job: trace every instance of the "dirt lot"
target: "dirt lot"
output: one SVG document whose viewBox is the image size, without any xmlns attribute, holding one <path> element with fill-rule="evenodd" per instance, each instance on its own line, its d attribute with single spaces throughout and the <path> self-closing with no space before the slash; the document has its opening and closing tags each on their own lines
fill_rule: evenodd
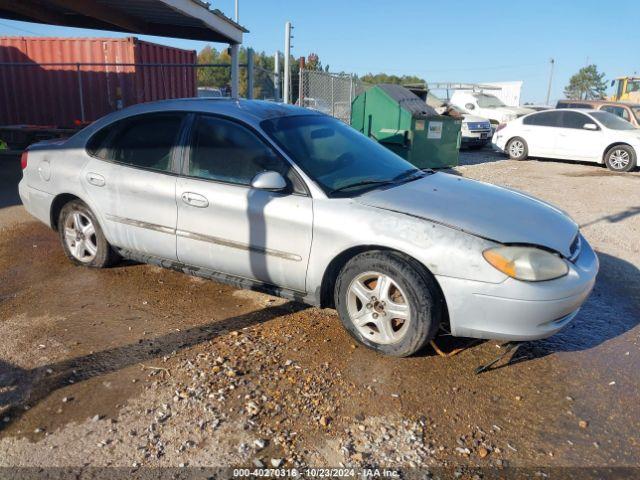
<svg viewBox="0 0 640 480">
<path fill-rule="evenodd" d="M 487 151 L 464 153 L 456 174 L 522 190 L 556 204 L 574 217 L 600 257 L 601 270 L 594 292 L 574 322 L 557 336 L 522 347 L 509 366 L 474 376 L 474 368 L 500 353 L 497 342 L 484 342 L 447 359 L 439 356 L 430 348 L 410 359 L 385 358 L 355 344 L 341 327 L 335 311 L 317 309 L 144 265 L 126 264 L 100 272 L 74 267 L 64 257 L 55 233 L 31 219 L 17 203 L 13 189 L 19 169 L 2 157 L 0 214 L 0 466 L 119 466 L 131 468 L 162 466 L 346 466 L 415 467 L 511 466 L 532 468 L 640 466 L 640 326 L 640 172 L 616 175 L 594 165 L 533 161 L 517 163 Z M 444 348 L 450 349 L 463 343 L 442 342 Z"/>
</svg>

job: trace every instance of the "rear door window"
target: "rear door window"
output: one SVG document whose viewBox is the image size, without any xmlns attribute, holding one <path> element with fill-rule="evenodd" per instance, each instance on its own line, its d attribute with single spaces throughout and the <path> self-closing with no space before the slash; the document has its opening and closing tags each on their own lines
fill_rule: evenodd
<svg viewBox="0 0 640 480">
<path fill-rule="evenodd" d="M 529 115 L 523 119 L 523 125 L 539 126 L 554 127 L 559 125 L 560 121 L 560 116 L 561 112 L 553 111 L 546 111 L 538 113 Z"/>
<path fill-rule="evenodd" d="M 179 113 L 161 113 L 137 116 L 119 121 L 97 132 L 90 140 L 87 147 L 88 153 L 99 158 L 116 162 L 139 168 L 168 172 L 173 170 L 172 159 L 172 154 L 181 130 L 184 114 Z"/>
</svg>

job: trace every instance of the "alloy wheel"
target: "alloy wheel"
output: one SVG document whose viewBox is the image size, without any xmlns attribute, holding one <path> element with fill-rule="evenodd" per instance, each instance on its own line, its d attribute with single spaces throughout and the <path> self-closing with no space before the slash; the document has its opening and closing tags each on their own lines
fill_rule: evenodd
<svg viewBox="0 0 640 480">
<path fill-rule="evenodd" d="M 411 311 L 406 294 L 397 283 L 390 276 L 377 272 L 366 272 L 356 277 L 351 283 L 348 290 L 347 309 L 351 322 L 366 339 L 379 344 L 391 344 L 399 342 L 406 333 L 411 321 Z"/>
<path fill-rule="evenodd" d="M 613 169 L 618 170 L 623 169 L 627 167 L 630 161 L 630 156 L 628 152 L 624 150 L 620 149 L 615 149 L 609 157 L 609 163 Z"/>
<path fill-rule="evenodd" d="M 525 149 L 523 142 L 519 140 L 513 140 L 509 146 L 509 152 L 511 156 L 517 158 L 521 157 L 524 153 L 524 149 Z"/>
<path fill-rule="evenodd" d="M 64 236 L 66 244 L 72 256 L 79 261 L 85 263 L 91 262 L 96 256 L 98 249 L 95 227 L 91 219 L 85 213 L 78 210 L 74 210 L 67 215 L 64 225 Z"/>
</svg>

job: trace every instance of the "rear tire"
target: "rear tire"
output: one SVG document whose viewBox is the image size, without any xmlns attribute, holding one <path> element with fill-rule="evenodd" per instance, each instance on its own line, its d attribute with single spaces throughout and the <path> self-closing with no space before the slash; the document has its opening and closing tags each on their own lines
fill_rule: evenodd
<svg viewBox="0 0 640 480">
<path fill-rule="evenodd" d="M 514 160 L 525 160 L 528 156 L 528 147 L 526 142 L 523 138 L 519 137 L 515 137 L 508 141 L 506 148 L 506 151 L 510 158 Z"/>
<path fill-rule="evenodd" d="M 343 268 L 337 280 L 335 290 L 335 305 L 344 327 L 357 341 L 370 348 L 386 355 L 404 357 L 415 353 L 434 337 L 440 325 L 442 317 L 442 296 L 433 276 L 413 260 L 395 252 L 381 251 L 370 251 L 355 256 Z"/>
<path fill-rule="evenodd" d="M 625 145 L 617 145 L 608 150 L 605 155 L 605 164 L 609 170 L 617 172 L 628 172 L 635 168 L 637 161 L 636 153 L 632 147 Z"/>
<path fill-rule="evenodd" d="M 108 242 L 94 214 L 85 203 L 80 200 L 73 200 L 64 205 L 60 212 L 58 220 L 58 231 L 65 255 L 76 265 L 94 268 L 103 268 L 114 264 L 120 259 L 119 255 Z"/>
</svg>

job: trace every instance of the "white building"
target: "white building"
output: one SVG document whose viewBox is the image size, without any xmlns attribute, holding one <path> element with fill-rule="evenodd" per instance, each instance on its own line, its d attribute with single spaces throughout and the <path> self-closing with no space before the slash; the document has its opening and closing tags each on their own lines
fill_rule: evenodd
<svg viewBox="0 0 640 480">
<path fill-rule="evenodd" d="M 522 90 L 523 81 L 508 81 L 506 82 L 483 82 L 482 85 L 501 88 L 498 90 L 490 89 L 484 90 L 480 88 L 478 89 L 484 93 L 491 94 L 502 100 L 506 105 L 515 107 L 520 106 L 521 88 Z"/>
</svg>

